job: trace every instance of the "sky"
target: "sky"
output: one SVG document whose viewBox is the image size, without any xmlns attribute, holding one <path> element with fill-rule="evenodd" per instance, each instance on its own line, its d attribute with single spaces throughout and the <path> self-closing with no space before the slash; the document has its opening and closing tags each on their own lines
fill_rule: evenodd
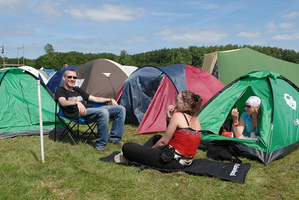
<svg viewBox="0 0 299 200">
<path fill-rule="evenodd" d="M 293 0 L 173 0 L 137 0 L 133 1 L 125 0 L 0 0 L 0 46 L 4 46 L 4 56 L 10 58 L 18 58 L 23 56 L 30 59 L 35 59 L 45 54 L 44 46 L 51 43 L 55 52 L 68 52 L 73 51 L 85 53 L 112 53 L 118 55 L 124 49 L 129 55 L 166 48 L 187 48 L 191 46 L 217 46 L 230 44 L 268 46 L 294 50 L 299 53 L 299 0 Z"/>
</svg>

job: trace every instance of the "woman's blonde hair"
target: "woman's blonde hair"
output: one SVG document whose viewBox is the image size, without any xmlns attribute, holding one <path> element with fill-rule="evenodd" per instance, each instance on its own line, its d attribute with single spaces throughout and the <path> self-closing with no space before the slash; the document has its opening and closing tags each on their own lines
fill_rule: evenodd
<svg viewBox="0 0 299 200">
<path fill-rule="evenodd" d="M 255 108 L 254 106 L 254 111 L 258 113 L 262 112 L 261 111 L 261 107 L 260 106 L 256 106 Z"/>
</svg>

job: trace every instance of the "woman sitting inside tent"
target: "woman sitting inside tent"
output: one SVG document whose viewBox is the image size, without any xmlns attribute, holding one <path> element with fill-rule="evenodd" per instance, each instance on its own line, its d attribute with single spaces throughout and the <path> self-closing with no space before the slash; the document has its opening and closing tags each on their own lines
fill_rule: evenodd
<svg viewBox="0 0 299 200">
<path fill-rule="evenodd" d="M 236 137 L 238 138 L 249 139 L 249 138 L 253 139 L 257 139 L 258 137 L 258 117 L 260 112 L 260 108 L 261 100 L 259 97 L 255 96 L 250 96 L 247 100 L 245 104 L 245 111 L 241 116 L 239 122 L 239 113 L 237 108 L 234 108 L 231 113 L 233 120 L 233 131 Z"/>
<path fill-rule="evenodd" d="M 172 114 L 169 124 L 163 136 L 159 135 L 155 135 L 152 137 L 143 145 L 135 143 L 127 143 L 123 145 L 122 152 L 114 157 L 114 161 L 117 163 L 125 163 L 131 161 L 153 167 L 164 169 L 179 169 L 191 165 L 201 139 L 201 125 L 200 121 L 197 117 L 200 111 L 202 100 L 199 95 L 197 95 L 190 91 L 186 90 L 180 93 L 177 97 L 175 106 L 176 112 Z"/>
</svg>

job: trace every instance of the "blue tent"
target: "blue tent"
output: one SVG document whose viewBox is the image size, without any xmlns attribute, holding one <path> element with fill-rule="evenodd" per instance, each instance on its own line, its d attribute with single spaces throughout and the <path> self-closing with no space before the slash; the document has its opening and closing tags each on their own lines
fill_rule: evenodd
<svg viewBox="0 0 299 200">
<path fill-rule="evenodd" d="M 125 82 L 123 88 L 118 96 L 120 96 L 119 100 L 119 104 L 124 106 L 126 109 L 126 121 L 139 125 L 138 129 L 135 134 L 160 132 L 161 131 L 165 131 L 166 127 L 166 109 L 170 104 L 174 104 L 175 99 L 179 92 L 188 89 L 200 95 L 203 100 L 203 104 L 209 100 L 214 94 L 225 86 L 216 78 L 200 68 L 181 64 L 177 64 L 164 67 L 146 66 L 135 70 Z"/>
<path fill-rule="evenodd" d="M 53 69 L 46 69 L 44 68 L 41 70 L 45 71 L 48 76 L 49 77 L 51 77 L 54 73 L 55 75 L 55 70 Z"/>
<path fill-rule="evenodd" d="M 63 82 L 62 77 L 65 71 L 68 70 L 75 70 L 79 68 L 79 66 L 73 65 L 69 65 L 67 66 L 62 68 L 55 73 L 48 82 L 46 86 L 47 86 L 52 93 L 55 94 L 57 88 L 63 84 Z"/>
</svg>

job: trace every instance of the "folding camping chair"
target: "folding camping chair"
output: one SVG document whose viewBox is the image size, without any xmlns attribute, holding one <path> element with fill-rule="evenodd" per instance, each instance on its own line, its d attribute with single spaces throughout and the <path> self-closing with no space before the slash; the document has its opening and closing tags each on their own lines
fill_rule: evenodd
<svg viewBox="0 0 299 200">
<path fill-rule="evenodd" d="M 81 137 L 82 137 L 89 132 L 88 136 L 84 143 L 85 144 L 88 140 L 92 134 L 96 137 L 97 136 L 94 130 L 96 126 L 96 122 L 90 122 L 85 119 L 81 117 L 77 119 L 74 119 L 66 117 L 63 112 L 60 104 L 57 99 L 56 101 L 55 114 L 55 124 L 54 141 L 56 141 L 57 131 L 57 119 L 60 121 L 64 128 L 63 132 L 62 133 L 58 139 L 58 141 L 62 140 L 67 134 L 76 145 L 77 143 L 74 138 L 79 138 L 80 134 L 79 133 L 79 125 L 85 125 L 87 126 L 87 130 L 83 133 Z M 88 102 L 88 104 L 92 105 L 94 107 L 100 107 L 107 104 L 101 103 Z M 75 134 L 74 130 L 77 126 L 77 134 Z M 69 105 L 72 106 L 76 106 L 75 104 L 73 105 Z M 57 112 L 58 108 L 60 110 Z"/>
</svg>

